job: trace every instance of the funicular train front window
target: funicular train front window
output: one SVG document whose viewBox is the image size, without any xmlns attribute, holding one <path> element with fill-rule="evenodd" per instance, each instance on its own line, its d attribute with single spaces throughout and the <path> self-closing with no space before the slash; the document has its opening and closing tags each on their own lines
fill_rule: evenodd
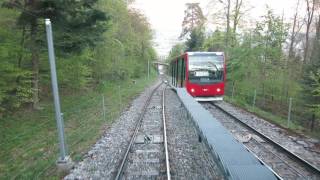
<svg viewBox="0 0 320 180">
<path fill-rule="evenodd" d="M 223 81 L 224 61 L 224 60 L 223 56 L 220 56 L 212 54 L 204 54 L 202 55 L 193 55 L 189 56 L 189 81 L 193 83 L 203 84 L 218 83 Z"/>
</svg>

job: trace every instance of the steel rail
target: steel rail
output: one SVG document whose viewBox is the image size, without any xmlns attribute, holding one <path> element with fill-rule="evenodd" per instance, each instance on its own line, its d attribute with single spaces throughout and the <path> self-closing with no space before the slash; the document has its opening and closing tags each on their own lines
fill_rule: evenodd
<svg viewBox="0 0 320 180">
<path fill-rule="evenodd" d="M 221 107 L 220 106 L 213 103 L 209 103 L 211 104 L 232 118 L 239 122 L 246 127 L 254 132 L 279 149 L 283 151 L 288 154 L 290 158 L 295 160 L 301 163 L 308 169 L 313 173 L 319 176 L 320 176 L 320 169 L 315 166 L 302 158 L 289 150 L 278 143 L 274 141 L 266 135 L 261 132 L 258 131 L 258 130 L 244 122 L 232 114 L 225 110 Z"/>
<path fill-rule="evenodd" d="M 115 180 L 119 180 L 120 179 L 123 172 L 124 167 L 125 163 L 126 162 L 131 148 L 134 143 L 135 140 L 141 125 L 143 119 L 146 112 L 147 108 L 150 103 L 151 99 L 155 92 L 163 83 L 164 82 L 161 82 L 153 89 L 151 93 L 143 107 L 142 111 L 139 116 L 136 124 L 134 129 L 135 129 L 133 134 L 130 140 L 130 142 L 128 146 L 125 154 L 123 158 L 119 167 L 119 169 L 115 178 Z"/>
<path fill-rule="evenodd" d="M 163 136 L 164 140 L 165 154 L 166 164 L 167 180 L 171 180 L 170 168 L 169 159 L 168 147 L 167 143 L 167 139 L 166 122 L 166 116 L 165 112 L 166 114 L 165 107 L 165 95 L 166 87 L 163 91 L 162 96 L 162 113 L 163 125 L 163 129 L 164 133 Z"/>
<path fill-rule="evenodd" d="M 304 178 L 302 174 L 294 167 L 292 166 L 281 157 L 279 156 L 278 155 L 267 148 L 255 139 L 253 139 L 256 143 L 268 152 L 274 156 L 279 159 L 287 166 L 293 171 L 301 178 L 305 179 L 307 178 Z"/>
</svg>

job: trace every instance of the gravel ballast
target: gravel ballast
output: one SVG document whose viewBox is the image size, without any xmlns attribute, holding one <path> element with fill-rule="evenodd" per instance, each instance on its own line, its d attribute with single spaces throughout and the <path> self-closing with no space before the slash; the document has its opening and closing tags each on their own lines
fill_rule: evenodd
<svg viewBox="0 0 320 180">
<path fill-rule="evenodd" d="M 247 127 L 243 125 L 240 121 L 241 121 L 257 130 L 268 137 L 272 140 L 282 145 L 291 141 L 291 138 L 284 136 L 276 137 L 278 131 L 284 130 L 272 124 L 249 113 L 244 111 L 224 102 L 216 102 L 214 107 L 211 103 L 203 103 L 203 106 L 207 108 L 217 120 L 219 120 L 234 136 L 238 141 L 242 143 L 259 158 L 263 161 L 269 166 L 280 176 L 285 179 L 319 179 L 319 174 L 304 164 L 294 158 L 288 153 L 280 149 L 272 143 Z M 281 138 L 283 142 L 277 142 Z M 230 113 L 233 117 L 229 116 Z M 274 133 L 273 130 L 277 130 Z"/>
<path fill-rule="evenodd" d="M 187 113 L 175 92 L 167 88 L 165 102 L 166 106 L 167 128 L 169 159 L 171 170 L 171 175 L 172 179 L 225 179 L 215 162 L 209 149 L 204 142 L 199 141 L 198 133 L 191 120 L 187 118 Z M 114 179 L 117 173 L 120 164 L 134 130 L 135 125 L 145 103 L 157 84 L 147 89 L 138 97 L 134 100 L 129 108 L 122 113 L 119 119 L 115 121 L 112 125 L 103 135 L 85 156 L 83 160 L 77 164 L 70 174 L 65 177 L 65 179 Z M 131 172 L 123 177 L 129 179 L 135 179 L 132 177 L 142 177 L 143 171 L 138 170 L 144 168 L 147 176 L 157 173 L 151 169 L 143 166 L 133 166 L 132 162 L 154 163 L 156 168 L 160 168 L 160 177 L 165 177 L 165 168 L 162 164 L 164 157 L 157 151 L 164 151 L 160 144 L 151 144 L 147 145 L 138 143 L 131 149 L 130 153 L 136 152 L 142 155 L 134 156 L 136 153 L 129 157 L 129 164 L 132 165 L 126 167 L 127 170 L 131 169 L 137 172 L 142 172 L 136 175 Z M 159 92 L 155 92 L 156 97 L 151 101 L 144 119 L 147 124 L 143 124 L 141 134 L 139 132 L 138 137 L 149 133 L 152 129 L 152 134 L 156 135 L 160 134 L 156 127 L 153 127 L 153 123 L 148 123 L 152 121 L 160 122 L 159 115 L 161 111 Z M 146 159 L 141 159 L 147 151 L 151 151 Z M 163 89 L 163 85 L 158 89 Z M 162 142 L 162 138 L 159 138 L 160 142 Z M 161 165 L 157 167 L 156 164 Z M 149 149 L 144 148 L 149 147 Z"/>
<path fill-rule="evenodd" d="M 106 131 L 101 138 L 84 157 L 83 161 L 77 164 L 70 174 L 65 177 L 65 179 L 113 179 L 117 173 L 117 169 L 119 165 L 123 155 L 129 142 L 134 129 L 135 124 L 144 105 L 151 93 L 153 89 L 157 86 L 159 82 L 151 87 L 146 89 L 139 97 L 134 100 L 129 108 L 122 113 L 119 119 L 115 121 L 111 128 Z"/>
<path fill-rule="evenodd" d="M 222 173 L 214 161 L 209 149 L 204 142 L 199 142 L 199 138 L 198 133 L 191 120 L 187 117 L 187 113 L 180 101 L 176 93 L 168 89 L 166 92 L 166 111 L 167 119 L 168 143 L 170 164 L 171 168 L 171 174 L 174 179 L 223 179 Z"/>
<path fill-rule="evenodd" d="M 296 135 L 291 133 L 284 129 L 250 113 L 225 102 L 222 102 L 217 104 L 220 107 L 249 125 L 270 138 L 276 142 L 287 148 L 287 149 L 313 164 L 319 168 L 320 168 L 320 141 L 315 139 Z"/>
</svg>

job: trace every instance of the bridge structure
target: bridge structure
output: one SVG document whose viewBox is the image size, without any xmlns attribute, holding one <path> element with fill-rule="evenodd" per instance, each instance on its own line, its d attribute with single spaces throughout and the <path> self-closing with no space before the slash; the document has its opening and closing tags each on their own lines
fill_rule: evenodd
<svg viewBox="0 0 320 180">
<path fill-rule="evenodd" d="M 164 74 L 165 70 L 169 65 L 169 64 L 165 62 L 160 60 L 157 60 L 153 62 L 153 65 L 155 65 L 159 73 L 160 74 Z"/>
</svg>

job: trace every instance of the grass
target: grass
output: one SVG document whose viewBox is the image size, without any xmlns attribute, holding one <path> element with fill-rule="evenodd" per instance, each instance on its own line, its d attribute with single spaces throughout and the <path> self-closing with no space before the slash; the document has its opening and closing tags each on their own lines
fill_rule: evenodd
<svg viewBox="0 0 320 180">
<path fill-rule="evenodd" d="M 12 116 L 0 119 L 0 125 L 1 129 L 0 134 L 1 139 L 0 144 L 0 179 L 59 179 L 64 175 L 58 173 L 55 164 L 59 154 L 56 124 L 54 116 L 54 110 L 52 100 L 41 104 L 43 109 L 39 111 L 31 111 L 25 110 L 16 113 Z M 131 80 L 123 81 L 119 84 L 113 83 L 106 83 L 101 87 L 99 92 L 92 91 L 76 95 L 72 95 L 61 97 L 61 104 L 64 115 L 66 138 L 69 153 L 74 161 L 80 161 L 82 157 L 96 141 L 101 135 L 106 128 L 108 128 L 135 96 L 141 92 L 146 86 L 155 80 L 155 75 L 149 81 L 145 78 L 137 79 L 135 85 Z M 102 98 L 103 94 L 105 98 L 106 117 L 103 116 L 102 103 Z"/>
<path fill-rule="evenodd" d="M 267 120 L 270 122 L 275 124 L 294 133 L 305 136 L 305 135 L 318 139 L 320 139 L 320 131 L 315 130 L 312 132 L 309 131 L 309 130 L 295 122 L 290 122 L 289 124 L 289 128 L 287 125 L 287 119 L 276 115 L 271 112 L 268 112 L 263 110 L 256 107 L 253 108 L 252 105 L 247 104 L 244 100 L 239 98 L 235 98 L 233 99 L 226 95 L 225 100 L 228 102 L 232 104 L 234 104 L 238 106 Z"/>
</svg>

